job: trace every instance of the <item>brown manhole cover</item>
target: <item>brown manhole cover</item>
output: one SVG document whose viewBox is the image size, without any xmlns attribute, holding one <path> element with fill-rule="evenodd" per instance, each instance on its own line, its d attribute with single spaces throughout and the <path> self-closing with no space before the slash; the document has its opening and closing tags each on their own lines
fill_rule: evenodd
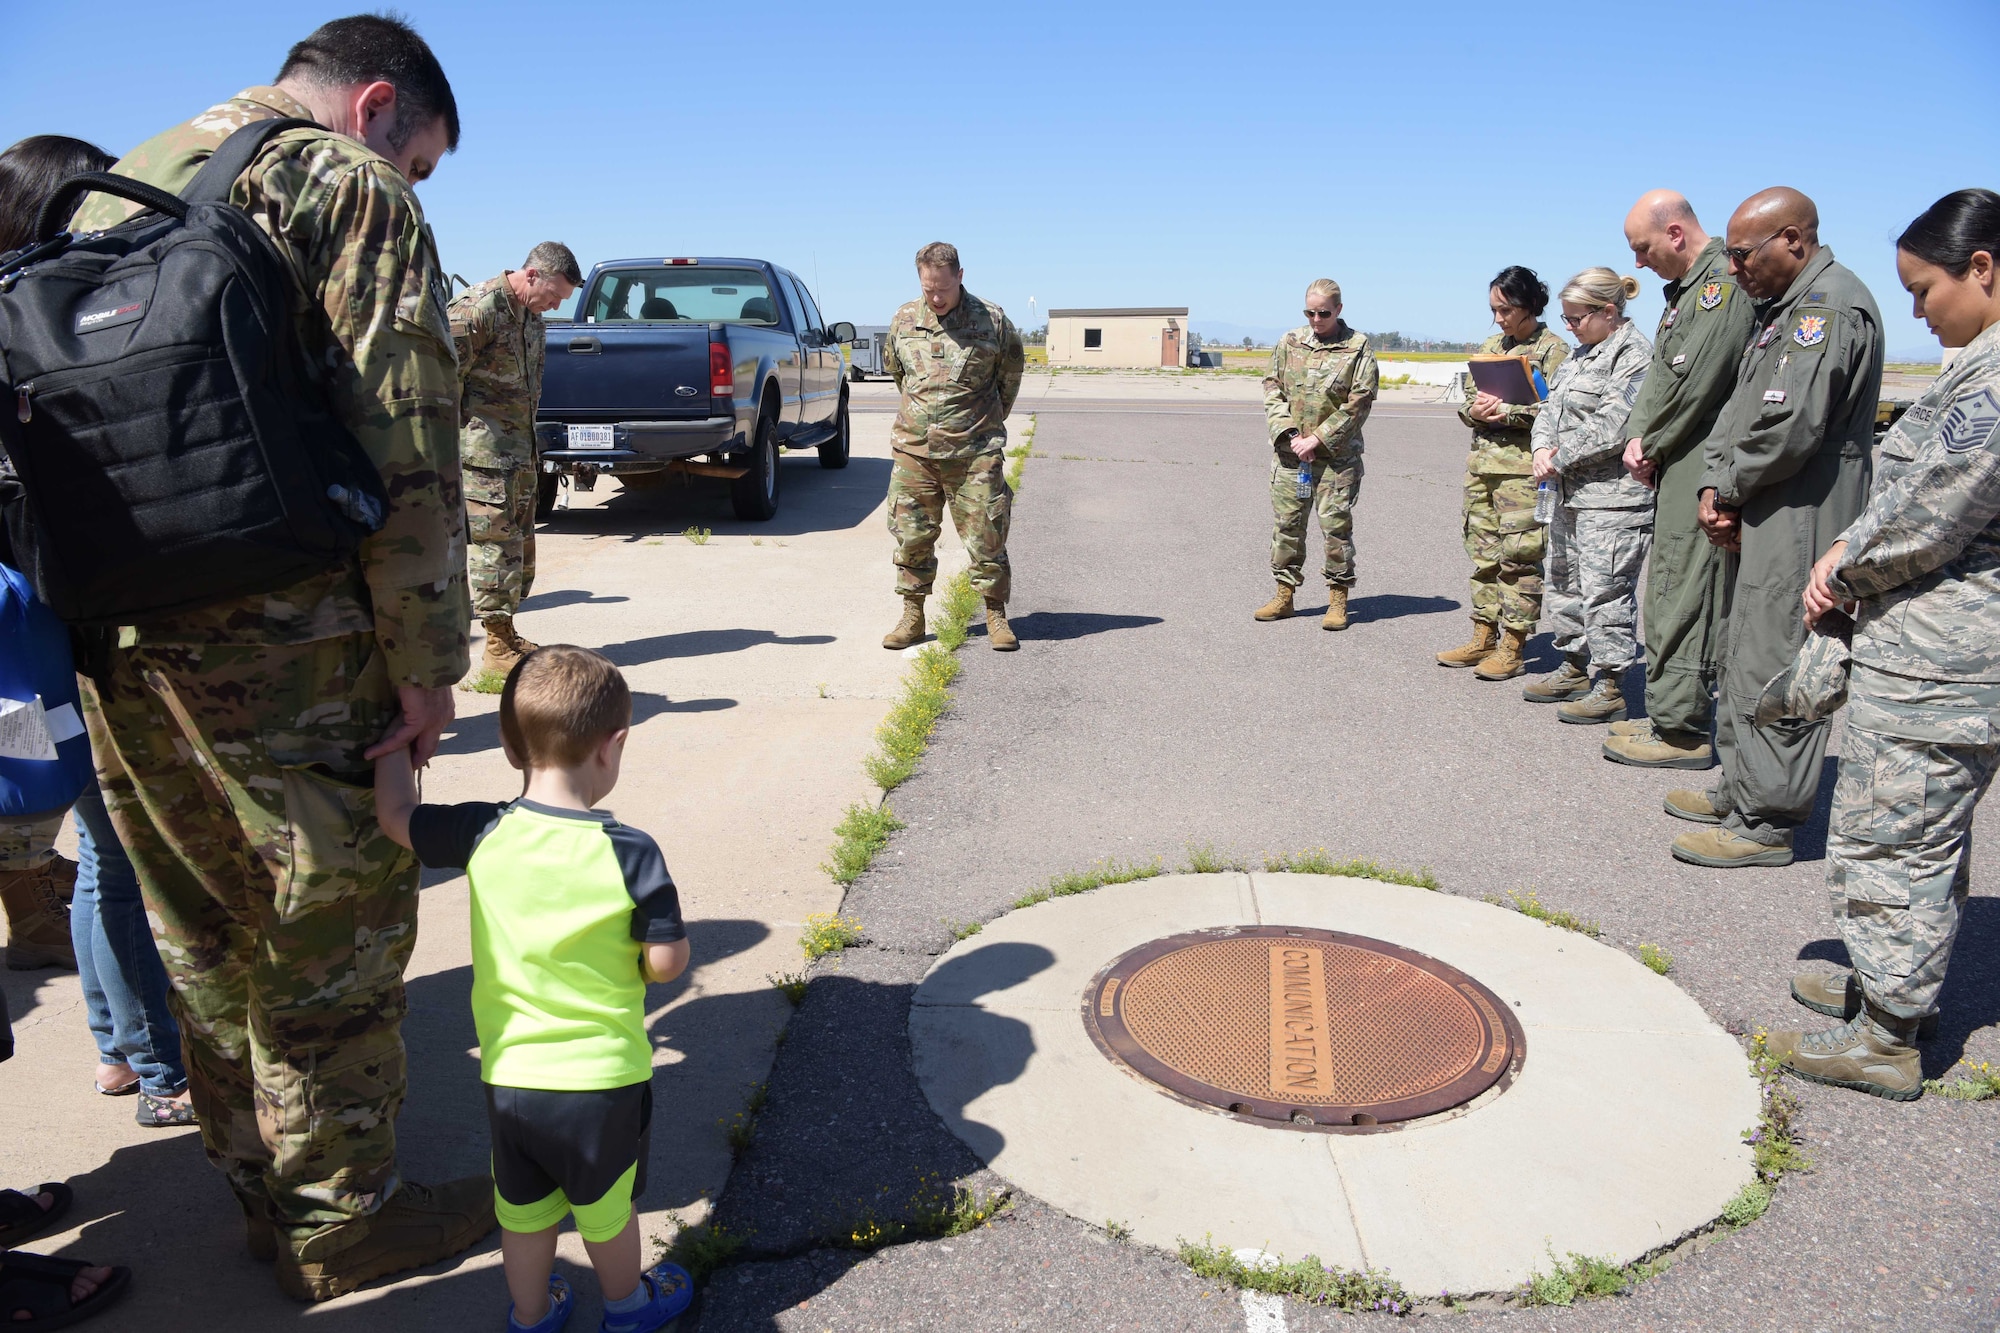
<svg viewBox="0 0 2000 1333">
<path fill-rule="evenodd" d="M 1523 1033 L 1504 1003 L 1478 982 L 1438 960 L 1384 941 L 1334 931 L 1278 926 L 1213 929 L 1153 941 L 1121 956 L 1096 976 L 1085 998 L 1085 1020 L 1094 1041 L 1110 1058 L 1183 1100 L 1259 1122 L 1289 1127 L 1345 1130 L 1406 1121 L 1457 1107 L 1513 1077 L 1525 1055 Z"/>
</svg>

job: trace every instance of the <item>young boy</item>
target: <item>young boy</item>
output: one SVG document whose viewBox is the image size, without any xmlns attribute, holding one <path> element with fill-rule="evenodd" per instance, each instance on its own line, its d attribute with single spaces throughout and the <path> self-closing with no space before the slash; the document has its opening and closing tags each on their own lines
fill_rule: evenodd
<svg viewBox="0 0 2000 1333">
<path fill-rule="evenodd" d="M 471 886 L 472 996 L 491 1131 L 493 1174 L 506 1280 L 513 1303 L 507 1326 L 516 1333 L 556 1333 L 571 1313 L 572 1293 L 552 1268 L 559 1224 L 572 1209 L 605 1298 L 603 1333 L 652 1333 L 675 1321 L 693 1299 L 689 1274 L 668 1262 L 641 1274 L 640 1239 L 632 1201 L 642 1190 L 650 1140 L 652 1050 L 645 1028 L 645 983 L 671 981 L 684 971 L 690 954 L 674 885 L 654 840 L 593 807 L 615 787 L 631 719 L 630 691 L 616 667 L 594 651 L 554 644 L 531 652 L 512 668 L 498 710 L 505 758 L 527 775 L 523 797 L 505 804 L 418 805 L 410 754 L 405 749 L 376 760 L 377 815 L 384 831 L 430 867 L 465 867 Z"/>
</svg>

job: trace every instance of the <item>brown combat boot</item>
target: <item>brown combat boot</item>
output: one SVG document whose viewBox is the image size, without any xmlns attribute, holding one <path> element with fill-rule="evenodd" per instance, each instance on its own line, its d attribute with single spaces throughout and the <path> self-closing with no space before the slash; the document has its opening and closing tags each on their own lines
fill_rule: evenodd
<svg viewBox="0 0 2000 1333">
<path fill-rule="evenodd" d="M 1674 817 L 1696 823 L 1710 825 L 1720 824 L 1723 814 L 1714 807 L 1709 793 L 1692 789 L 1673 789 L 1666 794 L 1663 803 L 1664 812 Z"/>
<path fill-rule="evenodd" d="M 1003 603 L 987 600 L 986 605 L 987 636 L 990 648 L 995 651 L 1016 651 L 1020 642 L 1006 619 Z"/>
<path fill-rule="evenodd" d="M 1728 829 L 1718 826 L 1691 831 L 1680 835 L 1671 844 L 1671 854 L 1677 860 L 1710 868 L 1778 867 L 1792 865 L 1794 853 L 1790 843 L 1771 845 L 1747 838 Z"/>
<path fill-rule="evenodd" d="M 237 1192 L 235 1197 L 244 1216 L 246 1247 L 253 1260 L 262 1263 L 274 1263 L 278 1248 L 278 1232 L 271 1219 L 266 1201 Z"/>
<path fill-rule="evenodd" d="M 1613 762 L 1636 767 L 1705 770 L 1714 764 L 1713 750 L 1705 734 L 1660 731 L 1648 718 L 1612 723 L 1612 733 L 1602 745 L 1603 757 Z"/>
<path fill-rule="evenodd" d="M 1527 669 L 1523 656 L 1527 632 L 1508 628 L 1503 632 L 1498 647 L 1474 668 L 1474 675 L 1481 680 L 1494 681 L 1509 679 L 1524 673 Z"/>
<path fill-rule="evenodd" d="M 1557 710 L 1559 721 L 1567 724 L 1596 725 L 1625 717 L 1626 704 L 1616 677 L 1608 673 L 1600 673 L 1594 687 L 1583 696 L 1561 704 Z"/>
<path fill-rule="evenodd" d="M 1349 588 L 1343 586 L 1328 585 L 1328 604 L 1322 620 L 1321 629 L 1328 631 L 1338 631 L 1346 629 L 1349 623 L 1347 605 Z"/>
<path fill-rule="evenodd" d="M 1812 1033 L 1780 1032 L 1770 1034 L 1765 1045 L 1786 1072 L 1819 1083 L 1848 1088 L 1894 1101 L 1914 1101 L 1923 1093 L 1920 1056 L 1914 1045 L 1915 1023 L 1893 1019 L 1869 1005 L 1864 1012 L 1838 1027 Z"/>
<path fill-rule="evenodd" d="M 33 869 L 0 873 L 0 897 L 8 923 L 7 967 L 11 970 L 26 970 L 47 967 L 75 969 L 76 961 L 70 932 L 69 909 L 57 890 L 60 873 L 55 859 Z"/>
<path fill-rule="evenodd" d="M 912 646 L 921 640 L 926 634 L 925 611 L 925 597 L 918 595 L 905 595 L 904 608 L 900 621 L 882 640 L 884 649 L 899 650 Z"/>
<path fill-rule="evenodd" d="M 1279 582 L 1272 598 L 1253 613 L 1253 618 L 1260 622 L 1269 622 L 1291 617 L 1294 611 L 1295 588 Z"/>
<path fill-rule="evenodd" d="M 516 632 L 511 615 L 486 616 L 482 621 L 486 636 L 481 672 L 496 672 L 504 676 L 525 655 L 537 649 L 539 645 L 525 639 Z"/>
<path fill-rule="evenodd" d="M 1560 669 L 1523 688 L 1523 699 L 1532 703 L 1557 703 L 1581 697 L 1589 693 L 1592 682 L 1583 660 L 1576 657 L 1567 657 Z"/>
<path fill-rule="evenodd" d="M 1790 990 L 1795 1001 L 1818 1013 L 1844 1020 L 1852 1020 L 1863 1008 L 1863 991 L 1855 972 L 1847 971 L 1834 973 L 1814 972 L 1797 974 L 1792 978 Z M 1915 1037 L 1919 1042 L 1934 1038 L 1939 1024 L 1939 1013 L 1934 1010 L 1918 1020 Z"/>
<path fill-rule="evenodd" d="M 487 1175 L 458 1179 L 434 1188 L 406 1181 L 374 1215 L 320 1230 L 301 1242 L 281 1247 L 275 1258 L 280 1289 L 296 1300 L 314 1302 L 332 1299 L 377 1278 L 438 1262 L 470 1248 L 495 1227 L 493 1182 Z"/>
<path fill-rule="evenodd" d="M 1436 660 L 1442 667 L 1461 668 L 1475 666 L 1483 661 L 1494 652 L 1497 645 L 1498 632 L 1496 624 L 1474 619 L 1472 639 L 1459 647 L 1436 654 Z"/>
</svg>

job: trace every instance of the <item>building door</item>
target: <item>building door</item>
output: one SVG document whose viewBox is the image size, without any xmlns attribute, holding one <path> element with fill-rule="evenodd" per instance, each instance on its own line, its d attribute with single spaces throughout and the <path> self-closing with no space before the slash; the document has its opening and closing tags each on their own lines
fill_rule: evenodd
<svg viewBox="0 0 2000 1333">
<path fill-rule="evenodd" d="M 1161 336 L 1161 355 L 1160 366 L 1165 367 L 1178 367 L 1181 363 L 1181 332 L 1176 325 L 1170 323 Z"/>
</svg>

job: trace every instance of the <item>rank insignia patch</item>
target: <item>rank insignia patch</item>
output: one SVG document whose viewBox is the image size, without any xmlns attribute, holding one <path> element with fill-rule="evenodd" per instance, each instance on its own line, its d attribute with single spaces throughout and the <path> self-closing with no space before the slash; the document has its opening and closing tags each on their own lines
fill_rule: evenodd
<svg viewBox="0 0 2000 1333">
<path fill-rule="evenodd" d="M 1975 397 L 1955 404 L 1945 416 L 1939 430 L 1938 440 L 1951 453 L 1962 453 L 1987 445 L 2000 431 L 2000 397 L 1993 388 L 1988 388 Z"/>
<path fill-rule="evenodd" d="M 1793 332 L 1793 340 L 1802 347 L 1810 347 L 1817 346 L 1825 340 L 1827 319 L 1825 315 L 1806 315 L 1800 317 Z"/>
<path fill-rule="evenodd" d="M 1717 281 L 1712 281 L 1705 284 L 1701 290 L 1698 300 L 1699 307 L 1704 310 L 1712 310 L 1721 304 L 1724 296 L 1724 289 L 1723 284 Z"/>
</svg>

